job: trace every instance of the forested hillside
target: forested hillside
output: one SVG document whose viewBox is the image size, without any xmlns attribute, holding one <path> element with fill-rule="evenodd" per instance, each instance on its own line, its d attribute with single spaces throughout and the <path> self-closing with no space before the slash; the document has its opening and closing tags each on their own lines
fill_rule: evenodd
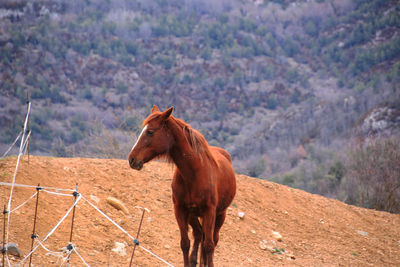
<svg viewBox="0 0 400 267">
<path fill-rule="evenodd" d="M 400 3 L 392 0 L 239 1 L 221 0 L 115 0 L 111 1 L 101 0 L 5 0 L 0 2 L 0 152 L 5 151 L 19 133 L 26 110 L 26 96 L 29 91 L 32 102 L 30 153 L 38 155 L 108 157 L 126 158 L 145 117 L 154 103 L 163 108 L 174 106 L 176 116 L 184 119 L 203 133 L 210 144 L 224 147 L 231 153 L 238 172 L 276 181 L 317 193 L 360 204 L 358 199 L 349 196 L 357 183 L 348 175 L 353 168 L 352 153 L 362 153 L 365 147 L 393 142 L 394 153 L 398 152 L 398 142 L 380 138 L 400 137 Z"/>
</svg>

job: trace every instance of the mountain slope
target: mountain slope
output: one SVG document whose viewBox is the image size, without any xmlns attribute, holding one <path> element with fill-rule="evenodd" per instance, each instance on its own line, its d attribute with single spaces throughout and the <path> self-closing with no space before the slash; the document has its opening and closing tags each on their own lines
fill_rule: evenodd
<svg viewBox="0 0 400 267">
<path fill-rule="evenodd" d="M 215 261 L 217 266 L 397 266 L 400 262 L 400 215 L 354 207 L 341 202 L 269 182 L 237 174 L 238 191 L 221 232 L 220 242 L 216 250 Z M 173 166 L 159 162 L 148 163 L 141 172 L 130 169 L 126 160 L 75 158 L 56 158 L 32 156 L 28 159 L 25 155 L 22 162 L 16 179 L 16 183 L 62 188 L 74 188 L 77 182 L 79 192 L 117 222 L 134 237 L 140 220 L 141 212 L 136 206 L 144 207 L 150 210 L 145 216 L 140 237 L 140 244 L 176 266 L 181 266 L 182 262 L 179 244 L 179 232 L 173 215 L 170 186 Z M 92 266 L 117 266 L 128 265 L 133 245 L 129 238 L 82 200 L 77 206 L 73 235 L 73 242 L 84 259 Z M 42 239 L 63 215 L 73 202 L 72 197 L 56 196 L 41 192 L 39 200 L 37 232 Z M 26 254 L 30 247 L 34 206 L 33 200 L 11 215 L 10 241 L 18 243 L 22 253 Z M 56 251 L 68 244 L 70 230 L 71 216 L 69 216 L 45 244 L 52 250 Z M 0 160 L 0 182 L 11 182 L 16 160 L 15 156 Z M 164 266 L 161 262 L 141 249 L 136 249 L 134 263 L 139 266 Z M 15 208 L 33 194 L 35 189 L 18 188 L 14 190 L 12 207 Z M 33 256 L 33 263 L 55 267 L 57 258 L 40 250 Z M 106 199 L 111 196 L 117 198 L 125 204 L 129 211 L 127 215 L 107 204 Z M 115 246 L 115 242 L 128 243 L 127 256 L 120 256 L 111 250 Z M 1 203 L 7 203 L 10 191 L 9 187 L 1 186 Z M 75 266 L 84 266 L 76 255 L 72 255 L 71 264 Z M 275 253 L 260 248 L 264 239 L 267 245 L 276 248 Z M 271 231 L 278 231 L 282 236 L 282 241 L 276 241 Z M 244 212 L 244 217 L 240 220 L 238 212 Z"/>
<path fill-rule="evenodd" d="M 256 176 L 265 177 L 290 170 L 290 153 L 300 145 L 311 143 L 338 152 L 335 141 L 341 143 L 350 136 L 362 117 L 374 108 L 383 105 L 399 105 L 399 60 L 400 6 L 398 1 L 389 0 L 281 1 L 205 1 L 201 0 L 141 1 L 69 1 L 41 0 L 36 2 L 8 0 L 0 5 L 0 126 L 0 148 L 5 150 L 19 132 L 24 110 L 19 104 L 26 102 L 26 91 L 29 91 L 33 102 L 31 152 L 42 155 L 67 156 L 125 157 L 124 150 L 152 105 L 156 104 L 164 108 L 175 106 L 177 116 L 188 121 L 203 133 L 209 142 L 225 147 L 232 154 L 237 170 L 244 173 L 251 173 L 255 162 L 264 157 L 267 167 Z M 96 146 L 95 138 L 113 144 L 113 149 L 106 151 Z"/>
</svg>

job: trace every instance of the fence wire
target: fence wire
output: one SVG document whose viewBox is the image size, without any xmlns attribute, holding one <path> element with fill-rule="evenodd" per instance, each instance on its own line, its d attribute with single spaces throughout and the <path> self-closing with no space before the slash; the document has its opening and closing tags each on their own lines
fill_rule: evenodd
<svg viewBox="0 0 400 267">
<path fill-rule="evenodd" d="M 15 140 L 11 145 L 7 151 L 5 152 L 1 158 L 2 160 L 2 158 L 6 157 L 9 152 L 14 146 L 18 140 L 21 136 L 23 131 L 21 131 Z"/>
<path fill-rule="evenodd" d="M 140 245 L 138 241 L 134 238 L 124 229 L 108 216 L 74 189 L 65 189 L 52 187 L 48 187 L 19 184 L 15 183 L 21 157 L 26 151 L 29 140 L 31 135 L 31 131 L 27 130 L 31 108 L 31 102 L 27 101 L 28 107 L 23 130 L 19 134 L 8 150 L 3 155 L 1 158 L 5 157 L 20 138 L 21 138 L 19 151 L 16 165 L 12 181 L 12 183 L 0 182 L 0 185 L 11 187 L 7 208 L 8 212 L 7 221 L 7 228 L 5 238 L 5 244 L 8 244 L 9 236 L 9 231 L 11 219 L 11 214 L 26 204 L 38 194 L 39 189 L 47 193 L 60 196 L 77 196 L 73 204 L 64 215 L 45 237 L 43 240 L 39 240 L 38 236 L 34 237 L 37 244 L 16 266 L 23 266 L 24 262 L 41 246 L 49 254 L 57 257 L 63 260 L 60 266 L 62 266 L 67 260 L 72 252 L 75 252 L 76 254 L 86 266 L 90 266 L 84 259 L 77 250 L 75 246 L 71 242 L 72 249 L 68 249 L 67 253 L 59 252 L 55 252 L 48 249 L 43 243 L 53 234 L 60 225 L 67 217 L 73 209 L 82 198 L 93 208 L 108 220 L 115 226 L 124 233 L 136 244 L 142 249 L 151 255 L 169 266 L 175 266 L 154 253 Z M 17 207 L 12 210 L 11 209 L 14 187 L 34 188 L 38 191 Z M 5 254 L 8 266 L 12 267 L 7 251 Z M 73 194 L 63 193 L 59 192 L 73 192 Z"/>
<path fill-rule="evenodd" d="M 60 225 L 68 216 L 73 209 L 78 203 L 81 198 L 104 217 L 125 234 L 134 242 L 138 241 L 127 231 L 118 224 L 80 193 L 78 193 L 78 196 L 74 203 L 65 214 L 51 230 L 42 241 L 38 237 L 36 240 L 37 245 L 18 263 L 18 266 L 23 266 L 24 263 L 29 257 L 32 254 L 41 246 L 49 255 L 55 256 L 61 259 L 62 257 L 62 262 L 60 266 L 65 265 L 66 260 L 72 251 L 76 253 L 77 255 L 86 266 L 90 266 L 79 253 L 74 245 L 72 249 L 66 257 L 64 252 L 56 252 L 52 251 L 45 246 L 44 243 L 56 230 Z M 73 194 L 60 193 L 56 191 L 68 191 L 77 192 L 73 189 L 67 189 L 51 187 L 40 186 L 41 190 L 46 193 L 53 194 L 61 196 L 73 196 Z M 138 247 L 167 265 L 173 267 L 174 265 L 165 260 L 153 252 L 139 244 L 138 243 Z M 34 189 L 38 189 L 38 186 L 19 184 L 15 184 L 0 182 L 0 185 L 6 186 L 10 186 Z M 32 196 L 28 198 L 25 202 L 20 205 L 12 210 L 13 212 L 20 208 L 27 203 L 36 196 L 38 192 L 35 192 Z M 11 266 L 8 256 L 7 257 L 7 261 L 9 266 Z"/>
</svg>

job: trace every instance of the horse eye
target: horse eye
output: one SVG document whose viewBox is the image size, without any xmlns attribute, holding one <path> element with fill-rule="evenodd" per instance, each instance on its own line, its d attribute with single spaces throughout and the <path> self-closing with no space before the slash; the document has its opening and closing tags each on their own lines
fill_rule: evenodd
<svg viewBox="0 0 400 267">
<path fill-rule="evenodd" d="M 152 136 L 154 133 L 154 131 L 152 130 L 147 130 L 146 134 L 149 136 Z"/>
</svg>

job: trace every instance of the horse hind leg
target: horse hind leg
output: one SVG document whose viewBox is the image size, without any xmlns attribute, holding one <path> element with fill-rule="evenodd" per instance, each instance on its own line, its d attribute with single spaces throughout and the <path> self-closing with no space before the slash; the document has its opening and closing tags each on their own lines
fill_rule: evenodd
<svg viewBox="0 0 400 267">
<path fill-rule="evenodd" d="M 193 246 L 192 251 L 190 255 L 190 266 L 194 267 L 197 265 L 197 261 L 198 253 L 199 246 L 202 241 L 203 236 L 202 227 L 197 217 L 191 216 L 189 220 L 189 224 L 190 224 L 193 230 L 194 243 Z"/>
</svg>

